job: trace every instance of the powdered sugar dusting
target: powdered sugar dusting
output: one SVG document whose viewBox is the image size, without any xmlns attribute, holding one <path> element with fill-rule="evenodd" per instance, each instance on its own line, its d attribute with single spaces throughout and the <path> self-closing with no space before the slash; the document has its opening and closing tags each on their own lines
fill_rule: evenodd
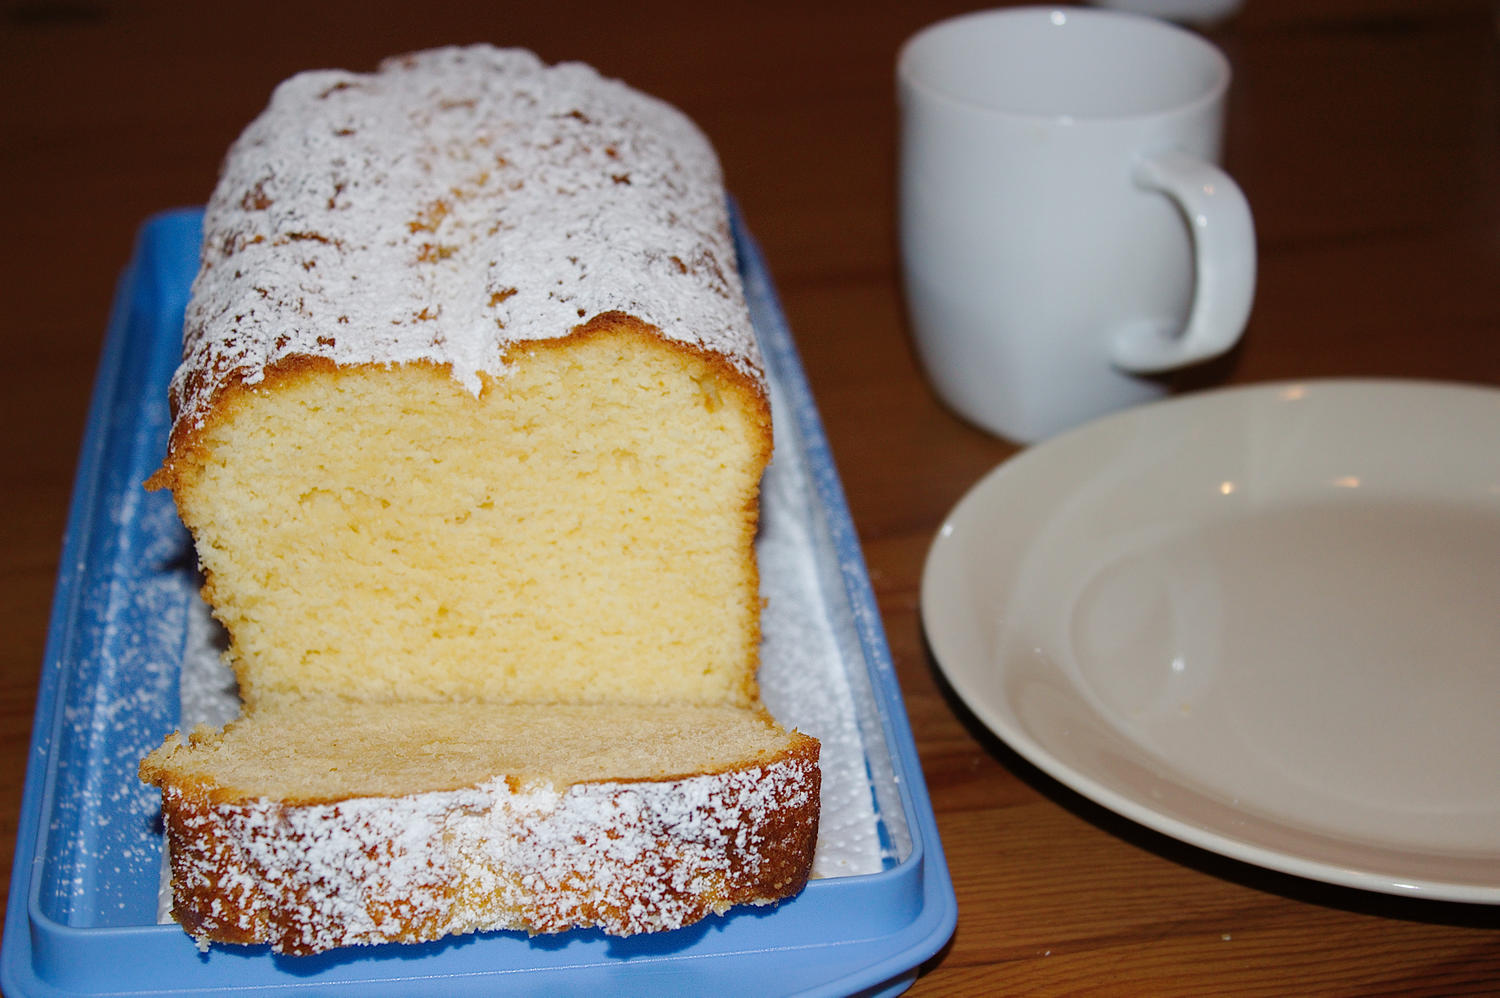
<svg viewBox="0 0 1500 998">
<path fill-rule="evenodd" d="M 595 315 L 619 310 L 643 320 L 667 338 L 721 354 L 758 383 L 765 384 L 735 262 L 717 160 L 706 138 L 678 111 L 578 63 L 546 67 L 530 52 L 478 46 L 432 50 L 387 61 L 374 74 L 322 71 L 299 74 L 278 87 L 266 111 L 237 139 L 206 212 L 202 265 L 185 318 L 184 362 L 171 386 L 177 420 L 198 425 L 217 391 L 235 378 L 253 384 L 276 362 L 304 355 L 346 364 L 429 362 L 446 366 L 471 392 L 481 390 L 481 374 L 503 376 L 505 352 L 518 342 L 563 336 Z"/>
<path fill-rule="evenodd" d="M 785 849 L 788 829 L 771 818 L 801 814 L 801 833 L 810 837 L 817 812 L 803 807 L 817 797 L 817 767 L 811 759 L 792 758 L 725 774 L 658 782 L 579 784 L 561 791 L 545 784 L 514 788 L 502 777 L 470 789 L 289 807 L 272 802 L 208 803 L 169 787 L 167 810 L 197 842 L 214 844 L 172 858 L 180 895 L 197 899 L 188 928 L 200 936 L 267 938 L 282 952 L 313 952 L 344 945 L 423 939 L 493 928 L 553 932 L 583 925 L 619 935 L 676 928 L 735 903 L 767 903 L 779 896 L 763 867 Z M 778 828 L 775 838 L 761 837 L 768 826 Z"/>
</svg>

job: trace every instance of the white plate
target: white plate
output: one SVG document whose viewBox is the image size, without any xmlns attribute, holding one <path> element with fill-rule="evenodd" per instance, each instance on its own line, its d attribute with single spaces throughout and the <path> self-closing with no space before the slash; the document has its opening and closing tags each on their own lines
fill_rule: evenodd
<svg viewBox="0 0 1500 998">
<path fill-rule="evenodd" d="M 1061 782 L 1120 814 L 1186 842 L 1265 867 L 1357 888 L 1436 899 L 1500 903 L 1500 390 L 1402 381 L 1317 381 L 1228 389 L 1149 405 L 1106 418 L 1019 454 L 982 479 L 954 509 L 929 552 L 922 585 L 923 623 L 940 668 L 973 712 L 1018 753 Z"/>
</svg>

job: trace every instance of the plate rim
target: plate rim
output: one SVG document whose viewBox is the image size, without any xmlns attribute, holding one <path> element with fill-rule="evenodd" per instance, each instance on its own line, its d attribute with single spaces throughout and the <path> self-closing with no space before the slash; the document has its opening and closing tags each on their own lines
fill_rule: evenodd
<svg viewBox="0 0 1500 998">
<path fill-rule="evenodd" d="M 1059 759 L 1043 743 L 1004 719 L 943 660 L 941 629 L 935 626 L 936 577 L 956 521 L 977 496 L 1004 487 L 1004 483 L 1027 472 L 1039 452 L 1045 456 L 1079 438 L 1108 433 L 1122 425 L 1199 409 L 1239 404 L 1253 405 L 1262 397 L 1284 396 L 1288 393 L 1358 394 L 1488 398 L 1500 405 L 1500 387 L 1480 383 L 1412 378 L 1323 377 L 1263 381 L 1223 386 L 1170 397 L 1106 415 L 1014 453 L 972 483 L 946 513 L 925 554 L 919 589 L 919 612 L 924 637 L 933 660 L 951 690 L 991 733 L 1018 755 L 1053 780 L 1119 816 L 1178 841 L 1236 861 L 1317 882 L 1419 900 L 1500 905 L 1500 880 L 1487 884 L 1421 876 L 1403 876 L 1389 870 L 1352 863 L 1344 865 L 1262 845 L 1217 825 L 1196 826 L 1154 807 Z M 1168 782 L 1201 797 L 1197 788 L 1169 775 Z M 1411 851 L 1392 847 L 1381 850 L 1396 855 Z"/>
</svg>

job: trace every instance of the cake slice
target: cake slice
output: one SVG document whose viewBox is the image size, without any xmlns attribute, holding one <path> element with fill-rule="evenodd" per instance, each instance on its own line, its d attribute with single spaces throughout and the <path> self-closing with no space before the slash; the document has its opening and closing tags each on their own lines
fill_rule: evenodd
<svg viewBox="0 0 1500 998">
<path fill-rule="evenodd" d="M 819 783 L 816 740 L 782 730 L 760 712 L 730 706 L 382 704 L 351 710 L 346 702 L 305 700 L 258 707 L 223 730 L 170 739 L 143 762 L 142 776 L 163 787 L 169 837 L 194 847 L 171 852 L 175 918 L 201 940 L 270 944 L 281 953 L 309 953 L 343 945 L 422 941 L 476 930 L 509 929 L 538 933 L 593 926 L 617 935 L 672 929 L 739 904 L 766 904 L 801 890 L 816 840 Z"/>
</svg>

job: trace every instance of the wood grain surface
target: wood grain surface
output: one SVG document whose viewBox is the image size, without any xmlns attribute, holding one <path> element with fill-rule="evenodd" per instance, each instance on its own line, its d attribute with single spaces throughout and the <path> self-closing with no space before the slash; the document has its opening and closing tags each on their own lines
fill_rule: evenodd
<svg viewBox="0 0 1500 998">
<path fill-rule="evenodd" d="M 370 68 L 383 55 L 440 44 L 481 40 L 530 47 L 550 61 L 580 59 L 683 107 L 713 138 L 750 228 L 763 245 L 825 422 L 873 579 L 959 898 L 958 930 L 910 990 L 911 995 L 1500 994 L 1500 921 L 1494 908 L 1419 902 L 1325 886 L 1215 857 L 1118 819 L 1034 770 L 983 729 L 946 689 L 918 625 L 918 581 L 927 546 L 945 513 L 967 488 L 1015 449 L 958 421 L 935 400 L 912 359 L 896 264 L 894 56 L 902 40 L 925 24 L 968 7 L 931 0 L 894 4 L 472 2 L 187 4 L 20 0 L 0 13 L 0 150 L 6 201 L 0 460 L 6 514 L 0 520 L 0 629 L 0 869 L 10 872 L 27 748 L 71 481 L 111 293 L 138 226 L 151 213 L 205 199 L 225 148 L 285 75 L 310 67 Z M 1235 68 L 1225 159 L 1256 212 L 1261 254 L 1256 308 L 1241 348 L 1180 380 L 1180 388 L 1331 375 L 1413 376 L 1500 384 L 1500 25 L 1490 0 L 1249 0 L 1236 20 L 1209 30 Z"/>
</svg>

